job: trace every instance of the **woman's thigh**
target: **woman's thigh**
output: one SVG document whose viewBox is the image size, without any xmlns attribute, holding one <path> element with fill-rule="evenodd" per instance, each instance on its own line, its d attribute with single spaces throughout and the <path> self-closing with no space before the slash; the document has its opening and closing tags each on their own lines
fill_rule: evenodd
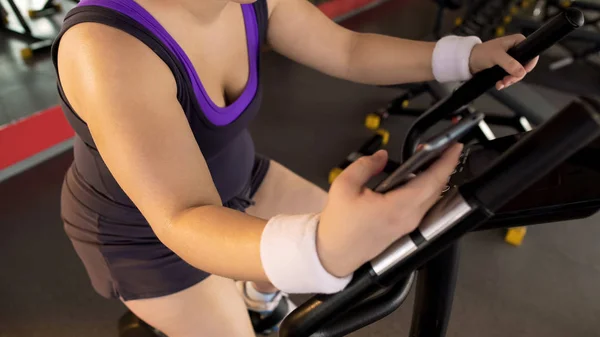
<svg viewBox="0 0 600 337">
<path fill-rule="evenodd" d="M 156 298 L 127 301 L 124 303 L 133 313 L 152 326 L 170 337 L 208 337 L 219 336 L 254 337 L 255 335 L 244 303 L 232 280 L 213 275 L 203 281 L 178 293 Z"/>
<path fill-rule="evenodd" d="M 301 177 L 275 161 L 271 161 L 268 171 L 260 186 L 253 197 L 255 204 L 246 210 L 248 214 L 265 219 L 268 219 L 278 214 L 297 214 L 321 212 L 325 205 L 327 200 L 327 194 L 324 190 L 307 180 Z"/>
</svg>

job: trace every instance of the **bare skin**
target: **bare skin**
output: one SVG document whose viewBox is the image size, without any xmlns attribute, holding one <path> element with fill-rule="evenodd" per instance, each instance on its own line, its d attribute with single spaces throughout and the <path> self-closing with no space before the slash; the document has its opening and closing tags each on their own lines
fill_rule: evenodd
<svg viewBox="0 0 600 337">
<path fill-rule="evenodd" d="M 294 214 L 317 213 L 321 212 L 325 207 L 327 200 L 327 193 L 323 190 L 307 180 L 299 176 L 275 161 L 271 161 L 270 168 L 263 182 L 254 197 L 255 204 L 245 211 L 250 215 L 258 217 L 267 220 L 276 215 L 281 214 Z M 254 282 L 255 289 L 264 293 L 271 293 L 278 290 L 268 282 Z"/>
<path fill-rule="evenodd" d="M 130 310 L 150 324 L 170 336 L 254 336 L 251 325 L 247 317 L 246 308 L 238 293 L 232 280 L 214 275 L 206 280 L 179 293 L 159 298 L 129 301 L 125 303 Z M 255 204 L 247 210 L 248 214 L 261 218 L 267 219 L 277 214 L 298 214 L 320 212 L 326 204 L 327 196 L 325 191 L 276 162 L 272 161 L 270 168 L 263 182 L 254 197 Z M 269 282 L 259 282 L 255 287 L 260 291 L 269 292 L 276 290 Z"/>
<path fill-rule="evenodd" d="M 361 159 L 351 166 L 336 180 L 326 201 L 322 191 L 275 163 L 256 197 L 257 205 L 245 214 L 223 207 L 204 158 L 192 134 L 176 95 L 175 81 L 168 67 L 140 41 L 116 29 L 93 23 L 84 23 L 74 27 L 65 34 L 59 48 L 59 74 L 66 96 L 74 109 L 87 124 L 103 159 L 119 184 L 144 215 L 161 241 L 191 265 L 215 275 L 205 281 L 179 293 L 157 298 L 125 302 L 132 311 L 170 336 L 253 336 L 242 302 L 236 294 L 232 279 L 254 281 L 270 290 L 261 262 L 259 248 L 262 231 L 270 215 L 286 211 L 290 205 L 301 205 L 294 212 L 323 211 L 317 237 L 318 254 L 325 268 L 334 275 L 345 276 L 380 252 L 395 239 L 414 229 L 426 211 L 435 201 L 457 161 L 460 147 L 453 148 L 425 173 L 417 177 L 405 187 L 385 195 L 377 194 L 363 187 L 367 180 L 382 170 L 387 154 L 383 153 Z M 378 35 L 355 33 L 336 25 L 305 0 L 269 0 L 269 23 L 268 40 L 274 50 L 292 59 L 330 75 L 360 83 L 385 84 L 432 80 L 431 59 L 434 43 L 405 40 Z M 139 0 L 140 4 L 157 19 L 182 47 L 192 62 L 209 96 L 216 105 L 222 106 L 238 97 L 245 87 L 248 76 L 248 57 L 240 3 L 223 0 Z M 520 80 L 531 66 L 526 69 L 504 56 L 507 49 L 523 38 L 516 36 L 492 41 L 476 47 L 471 56 L 471 69 L 478 70 L 500 63 L 510 74 L 499 86 Z M 282 197 L 282 181 L 292 181 L 303 192 Z"/>
</svg>

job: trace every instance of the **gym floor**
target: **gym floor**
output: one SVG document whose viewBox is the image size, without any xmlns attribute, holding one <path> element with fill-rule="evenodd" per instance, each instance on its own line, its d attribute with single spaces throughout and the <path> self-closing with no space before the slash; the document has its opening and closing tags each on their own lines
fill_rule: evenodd
<svg viewBox="0 0 600 337">
<path fill-rule="evenodd" d="M 462 258 L 448 337 L 512 336 L 581 337 L 600 336 L 600 244 L 600 215 L 583 220 L 550 224 L 530 228 L 522 246 L 517 248 L 504 243 L 502 230 L 470 234 L 462 240 Z M 66 152 L 0 184 L 0 223 L 4 232 L 0 236 L 0 337 L 117 336 L 116 322 L 125 309 L 119 302 L 105 300 L 94 293 L 82 266 L 63 232 L 59 214 L 59 194 L 64 172 L 72 159 L 70 152 Z M 281 162 L 303 176 L 326 188 L 328 171 L 372 134 L 362 125 L 365 114 L 384 105 L 400 93 L 398 89 L 369 87 L 333 79 L 290 61 L 272 52 L 264 54 L 263 76 L 266 95 L 262 111 L 251 127 L 259 151 Z M 56 104 L 54 72 L 49 59 L 42 57 L 32 64 L 24 64 L 19 57 L 20 42 L 0 35 L 0 125 Z M 393 0 L 388 3 L 344 22 L 349 28 L 411 38 L 423 38 L 433 28 L 434 2 L 414 0 Z M 554 73 L 545 70 L 545 60 L 527 80 L 555 105 L 564 106 L 575 92 L 600 95 L 600 74 L 582 64 Z M 401 309 L 379 322 L 359 331 L 351 336 L 408 336 L 412 307 L 412 295 Z M 411 118 L 392 119 L 385 127 L 392 133 L 389 148 L 393 157 Z M 482 98 L 476 103 L 482 110 L 497 111 L 503 108 L 490 99 Z M 554 85 L 554 89 L 534 84 Z"/>
</svg>

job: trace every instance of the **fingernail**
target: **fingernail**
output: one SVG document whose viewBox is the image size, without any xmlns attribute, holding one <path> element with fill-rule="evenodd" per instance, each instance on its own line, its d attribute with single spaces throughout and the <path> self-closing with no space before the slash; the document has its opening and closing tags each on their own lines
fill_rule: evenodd
<svg viewBox="0 0 600 337">
<path fill-rule="evenodd" d="M 502 84 L 501 84 L 498 89 L 498 90 L 502 90 L 506 87 Z"/>
</svg>

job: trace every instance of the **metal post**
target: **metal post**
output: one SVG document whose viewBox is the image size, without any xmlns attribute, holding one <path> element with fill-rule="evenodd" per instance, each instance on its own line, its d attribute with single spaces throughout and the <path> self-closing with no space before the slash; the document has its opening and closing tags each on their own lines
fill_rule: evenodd
<svg viewBox="0 0 600 337">
<path fill-rule="evenodd" d="M 7 0 L 10 6 L 21 25 L 25 31 L 25 34 L 29 37 L 33 38 L 32 32 L 29 26 L 24 19 L 21 13 L 19 8 L 15 4 L 14 0 Z"/>
<path fill-rule="evenodd" d="M 452 309 L 454 294 L 458 272 L 459 250 L 458 243 L 455 243 L 426 264 L 418 273 L 415 300 L 411 329 L 409 337 L 445 337 Z"/>
</svg>

